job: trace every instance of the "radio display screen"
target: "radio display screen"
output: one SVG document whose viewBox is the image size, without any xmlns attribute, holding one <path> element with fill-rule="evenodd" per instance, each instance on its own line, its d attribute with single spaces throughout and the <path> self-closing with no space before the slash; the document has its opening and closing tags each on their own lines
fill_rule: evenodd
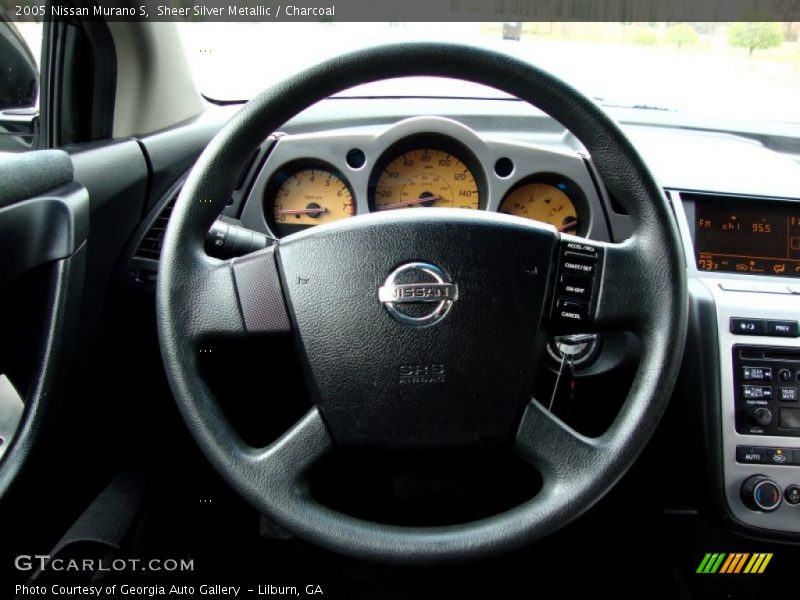
<svg viewBox="0 0 800 600">
<path fill-rule="evenodd" d="M 697 267 L 699 271 L 716 271 L 749 274 L 800 277 L 800 205 L 782 204 L 763 202 L 746 202 L 717 199 L 697 198 L 695 202 L 694 218 L 695 248 Z"/>
</svg>

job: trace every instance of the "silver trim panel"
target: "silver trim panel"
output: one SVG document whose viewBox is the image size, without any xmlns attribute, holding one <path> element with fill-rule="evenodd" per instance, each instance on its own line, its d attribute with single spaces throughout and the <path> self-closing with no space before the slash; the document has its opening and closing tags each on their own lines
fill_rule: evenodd
<svg viewBox="0 0 800 600">
<path fill-rule="evenodd" d="M 271 177 L 286 164 L 300 160 L 322 161 L 331 165 L 345 176 L 354 194 L 356 216 L 369 213 L 368 194 L 370 177 L 375 166 L 389 148 L 408 137 L 426 134 L 445 136 L 466 147 L 476 157 L 481 169 L 480 178 L 486 181 L 486 201 L 481 203 L 487 211 L 497 211 L 502 199 L 516 183 L 534 174 L 556 173 L 573 181 L 581 190 L 586 198 L 588 214 L 580 216 L 590 221 L 585 229 L 587 237 L 604 241 L 607 237 L 600 199 L 583 157 L 568 138 L 562 137 L 557 144 L 534 144 L 508 140 L 497 134 L 481 134 L 455 120 L 443 117 L 425 116 L 406 119 L 388 126 L 372 126 L 281 136 L 257 177 L 244 207 L 241 218 L 242 226 L 261 232 L 270 233 L 264 209 L 265 194 Z M 500 157 L 508 157 L 514 164 L 514 169 L 510 176 L 500 177 L 494 172 L 494 164 Z M 347 153 L 354 148 L 362 150 L 366 157 L 365 164 L 355 169 L 347 164 Z"/>
<path fill-rule="evenodd" d="M 776 447 L 800 449 L 800 437 L 738 434 L 735 425 L 733 346 L 739 344 L 794 348 L 800 348 L 800 338 L 741 335 L 730 333 L 730 317 L 741 317 L 784 320 L 800 320 L 800 295 L 745 291 L 739 290 L 744 282 L 784 286 L 798 283 L 799 279 L 767 276 L 709 273 L 696 269 L 690 226 L 678 191 L 670 193 L 685 249 L 688 277 L 697 279 L 709 290 L 715 302 L 719 349 L 720 406 L 722 441 L 721 451 L 724 487 L 722 491 L 729 511 L 737 520 L 746 525 L 780 533 L 800 533 L 800 505 L 793 506 L 785 502 L 772 512 L 758 512 L 746 507 L 740 496 L 741 484 L 750 477 L 759 474 L 771 478 L 784 489 L 790 484 L 800 484 L 800 466 L 760 464 L 741 464 L 736 461 L 736 446 Z"/>
</svg>

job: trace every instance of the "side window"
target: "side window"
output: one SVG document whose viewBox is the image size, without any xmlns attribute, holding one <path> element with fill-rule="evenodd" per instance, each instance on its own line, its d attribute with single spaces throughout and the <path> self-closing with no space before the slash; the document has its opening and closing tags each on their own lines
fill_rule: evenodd
<svg viewBox="0 0 800 600">
<path fill-rule="evenodd" d="M 39 125 L 39 65 L 42 43 L 43 22 L 28 20 L 14 23 L 9 20 L 4 8 L 0 5 L 0 154 L 21 152 L 37 148 Z"/>
</svg>

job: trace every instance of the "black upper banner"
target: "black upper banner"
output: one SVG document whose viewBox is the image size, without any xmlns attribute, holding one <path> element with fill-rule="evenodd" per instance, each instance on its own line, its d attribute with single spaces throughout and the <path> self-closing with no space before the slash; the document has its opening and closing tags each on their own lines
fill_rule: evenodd
<svg viewBox="0 0 800 600">
<path fill-rule="evenodd" d="M 3 19 L 15 21 L 37 21 L 71 17 L 87 20 L 135 21 L 194 21 L 201 22 L 224 21 L 262 21 L 419 22 L 550 21 L 667 22 L 768 21 L 793 22 L 800 20 L 800 0 L 473 0 L 289 0 L 145 0 L 0 0 Z"/>
</svg>

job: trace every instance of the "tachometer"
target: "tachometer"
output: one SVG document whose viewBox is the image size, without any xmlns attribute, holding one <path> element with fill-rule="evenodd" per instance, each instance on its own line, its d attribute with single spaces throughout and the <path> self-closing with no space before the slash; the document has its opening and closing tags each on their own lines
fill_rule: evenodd
<svg viewBox="0 0 800 600">
<path fill-rule="evenodd" d="M 529 179 L 516 186 L 505 196 L 499 207 L 499 212 L 510 214 L 554 225 L 559 231 L 576 234 L 581 226 L 577 207 L 571 196 L 576 195 L 574 185 L 567 181 L 549 177 L 538 179 Z"/>
<path fill-rule="evenodd" d="M 267 189 L 266 210 L 271 228 L 276 235 L 284 236 L 308 227 L 318 225 L 353 216 L 356 211 L 352 192 L 341 174 L 330 165 L 299 165 L 276 173 Z"/>
<path fill-rule="evenodd" d="M 377 211 L 429 206 L 474 209 L 479 209 L 481 200 L 478 182 L 474 173 L 461 158 L 446 150 L 432 147 L 418 147 L 401 152 L 387 162 L 379 175 L 372 191 L 372 209 Z"/>
</svg>

